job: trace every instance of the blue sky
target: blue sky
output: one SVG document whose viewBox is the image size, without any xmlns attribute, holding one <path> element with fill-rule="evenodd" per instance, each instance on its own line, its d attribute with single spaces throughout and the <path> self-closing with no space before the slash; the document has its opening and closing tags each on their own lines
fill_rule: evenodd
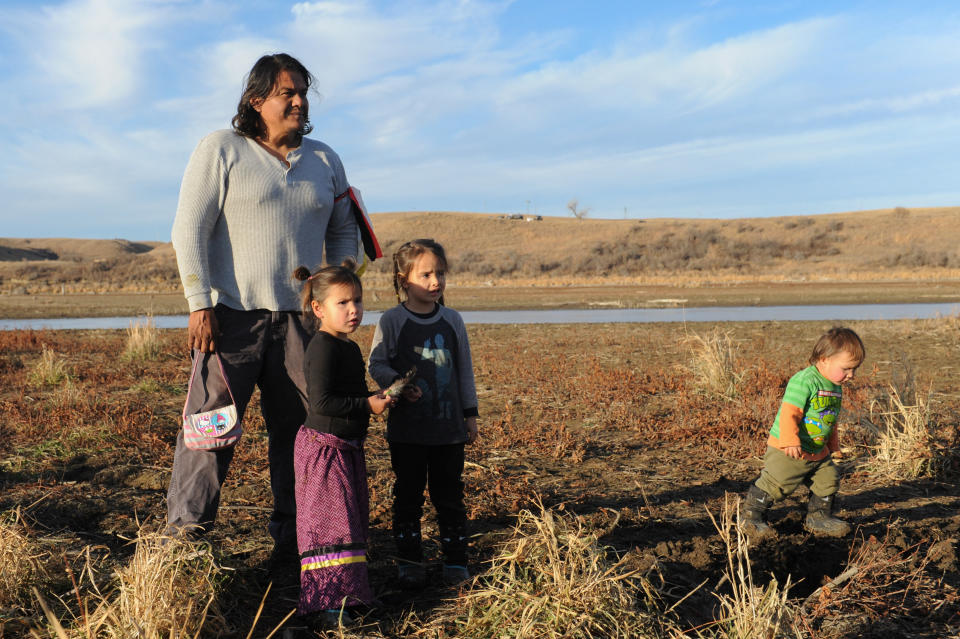
<svg viewBox="0 0 960 639">
<path fill-rule="evenodd" d="M 267 2 L 247 0 L 81 0 L 61 2 L 5 0 L 0 6 L 0 89 L 5 97 L 5 116 L 0 121 L 0 236 L 112 238 L 168 241 L 183 167 L 201 136 L 230 124 L 247 70 L 265 52 L 286 51 L 298 57 L 318 78 L 310 107 L 315 136 L 336 149 L 372 212 L 427 210 L 567 214 L 566 203 L 574 197 L 596 218 L 729 217 L 812 214 L 873 208 L 959 205 L 960 191 L 960 9 L 952 2 L 676 1 Z"/>
</svg>

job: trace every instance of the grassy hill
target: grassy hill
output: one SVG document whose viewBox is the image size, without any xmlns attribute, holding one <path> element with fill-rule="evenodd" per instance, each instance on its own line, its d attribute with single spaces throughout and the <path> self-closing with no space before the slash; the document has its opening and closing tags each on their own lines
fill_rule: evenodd
<svg viewBox="0 0 960 639">
<path fill-rule="evenodd" d="M 791 217 L 728 219 L 577 220 L 573 218 L 513 219 L 501 215 L 447 212 L 374 214 L 373 219 L 386 256 L 404 241 L 417 237 L 432 237 L 446 246 L 457 282 L 464 285 L 661 284 L 668 285 L 808 281 L 939 281 L 960 279 L 960 207 L 883 210 Z M 118 240 L 0 239 L 0 293 L 49 293 L 98 291 L 171 292 L 179 290 L 174 253 L 169 243 Z M 390 260 L 378 261 L 371 270 L 372 283 L 387 284 Z"/>
</svg>

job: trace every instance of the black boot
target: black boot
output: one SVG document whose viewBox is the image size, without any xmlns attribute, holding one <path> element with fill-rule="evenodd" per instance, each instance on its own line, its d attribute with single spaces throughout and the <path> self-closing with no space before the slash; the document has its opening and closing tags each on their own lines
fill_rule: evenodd
<svg viewBox="0 0 960 639">
<path fill-rule="evenodd" d="M 774 502 L 774 498 L 753 483 L 749 489 L 744 499 L 744 514 L 741 524 L 746 535 L 751 539 L 758 540 L 775 535 L 774 531 L 766 522 L 767 512 Z"/>
<path fill-rule="evenodd" d="M 851 527 L 847 522 L 832 516 L 832 510 L 834 495 L 826 497 L 819 497 L 811 492 L 804 527 L 812 533 L 832 537 L 843 537 L 851 531 Z"/>
<path fill-rule="evenodd" d="M 441 530 L 441 543 L 444 563 L 443 570 L 444 581 L 449 584 L 456 584 L 466 580 L 470 576 L 467 566 L 467 538 L 464 526 L 456 526 Z"/>
<path fill-rule="evenodd" d="M 414 524 L 394 524 L 393 534 L 398 556 L 398 577 L 399 585 L 405 589 L 413 589 L 424 588 L 426 580 L 426 571 L 423 562 L 422 542 L 419 521 Z"/>
</svg>

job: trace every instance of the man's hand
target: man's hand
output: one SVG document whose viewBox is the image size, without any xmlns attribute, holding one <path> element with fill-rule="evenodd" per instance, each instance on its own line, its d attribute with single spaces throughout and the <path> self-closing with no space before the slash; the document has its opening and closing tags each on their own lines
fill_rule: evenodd
<svg viewBox="0 0 960 639">
<path fill-rule="evenodd" d="M 213 308 L 207 308 L 191 312 L 188 321 L 188 347 L 204 353 L 214 352 L 216 348 L 216 341 L 219 336 L 219 326 Z"/>
<path fill-rule="evenodd" d="M 478 436 L 477 416 L 465 418 L 465 421 L 467 433 L 467 444 L 472 444 L 477 440 Z"/>
</svg>

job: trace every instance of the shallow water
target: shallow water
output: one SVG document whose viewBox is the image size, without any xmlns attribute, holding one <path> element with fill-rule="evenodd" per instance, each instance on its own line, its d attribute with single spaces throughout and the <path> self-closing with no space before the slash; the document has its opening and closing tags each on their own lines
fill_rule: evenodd
<svg viewBox="0 0 960 639">
<path fill-rule="evenodd" d="M 592 309 L 468 311 L 461 312 L 466 324 L 544 324 L 686 322 L 765 321 L 838 321 L 863 320 L 926 319 L 960 314 L 960 303 L 920 303 L 915 304 L 881 304 L 790 306 L 711 307 L 652 309 Z M 127 317 L 0 320 L 0 330 L 33 329 L 125 329 L 135 322 L 144 322 L 142 317 Z M 172 316 L 153 316 L 153 322 L 159 328 L 186 328 L 187 315 Z M 381 312 L 369 312 L 364 315 L 363 325 L 372 325 L 378 321 Z"/>
</svg>

